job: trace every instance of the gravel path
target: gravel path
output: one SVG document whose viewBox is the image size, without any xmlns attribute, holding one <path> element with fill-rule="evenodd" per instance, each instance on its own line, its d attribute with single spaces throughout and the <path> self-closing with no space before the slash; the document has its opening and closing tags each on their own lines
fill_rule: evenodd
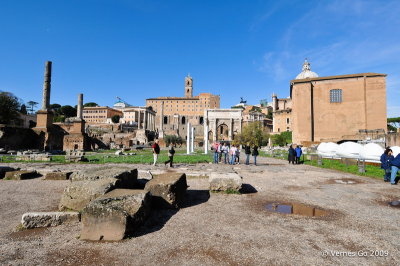
<svg viewBox="0 0 400 266">
<path fill-rule="evenodd" d="M 56 209 L 63 190 L 69 181 L 53 181 L 38 179 L 19 181 L 0 180 L 0 265 L 155 265 L 233 265 L 306 264 L 311 265 L 324 264 L 361 265 L 400 265 L 400 208 L 389 207 L 386 202 L 400 199 L 400 186 L 392 186 L 382 181 L 303 165 L 289 165 L 284 161 L 268 158 L 259 158 L 260 166 L 238 166 L 201 164 L 195 165 L 179 165 L 174 171 L 186 172 L 189 186 L 185 207 L 177 211 L 165 210 L 155 212 L 135 237 L 119 242 L 87 242 L 79 240 L 80 224 L 75 224 L 43 229 L 15 231 L 23 213 L 30 211 L 47 211 Z M 208 193 L 208 179 L 203 176 L 212 171 L 234 171 L 240 175 L 253 193 L 238 195 L 232 194 Z M 321 217 L 310 217 L 266 212 L 265 205 L 270 202 L 301 203 L 328 211 L 329 215 Z M 35 169 L 42 173 L 55 169 L 73 171 L 101 165 L 7 164 L 25 169 Z M 155 173 L 167 170 L 162 166 L 137 165 L 138 170 L 149 170 Z M 389 252 L 373 255 L 371 251 Z"/>
</svg>

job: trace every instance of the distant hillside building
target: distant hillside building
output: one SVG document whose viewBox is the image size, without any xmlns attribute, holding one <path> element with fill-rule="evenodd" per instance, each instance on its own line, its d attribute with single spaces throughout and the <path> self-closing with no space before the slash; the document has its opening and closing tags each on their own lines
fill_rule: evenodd
<svg viewBox="0 0 400 266">
<path fill-rule="evenodd" d="M 111 108 L 107 106 L 98 106 L 94 107 L 84 107 L 83 110 L 83 118 L 87 124 L 107 124 L 111 123 L 111 119 L 114 115 L 118 115 L 122 118 L 122 111 Z"/>
<path fill-rule="evenodd" d="M 203 136 L 204 112 L 207 109 L 216 109 L 220 108 L 220 96 L 209 93 L 201 93 L 197 96 L 193 96 L 193 79 L 189 75 L 185 78 L 184 93 L 185 97 L 159 97 L 146 99 L 146 106 L 152 108 L 155 112 L 156 110 L 155 125 L 161 139 L 165 135 L 178 135 L 185 139 L 187 134 L 186 129 L 187 123 L 190 123 L 195 129 L 195 133 L 196 137 Z"/>
<path fill-rule="evenodd" d="M 362 133 L 373 131 L 380 132 L 387 132 L 386 97 L 386 74 L 371 73 L 367 73 L 320 77 L 315 73 L 311 71 L 309 62 L 306 60 L 303 65 L 303 70 L 290 84 L 290 101 L 286 101 L 287 106 L 283 106 L 281 110 L 279 105 L 280 101 L 274 96 L 277 103 L 273 106 L 277 107 L 274 113 L 274 120 L 285 116 L 280 114 L 286 112 L 286 122 L 291 123 L 291 127 L 293 134 L 293 142 L 298 144 L 309 145 L 313 143 L 325 142 L 329 141 L 336 142 L 340 142 L 346 140 L 361 140 L 363 137 Z M 274 122 L 274 132 L 276 128 L 275 124 L 281 131 L 284 124 L 280 119 L 279 121 Z"/>
</svg>

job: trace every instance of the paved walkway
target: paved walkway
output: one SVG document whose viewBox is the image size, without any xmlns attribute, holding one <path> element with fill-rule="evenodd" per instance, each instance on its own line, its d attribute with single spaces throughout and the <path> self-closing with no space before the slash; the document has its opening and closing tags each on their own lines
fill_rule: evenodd
<svg viewBox="0 0 400 266">
<path fill-rule="evenodd" d="M 179 265 L 209 265 L 326 264 L 360 265 L 365 264 L 400 265 L 400 208 L 389 207 L 386 202 L 400 199 L 400 186 L 391 186 L 379 180 L 303 165 L 288 165 L 286 161 L 269 158 L 259 158 L 259 166 L 208 164 L 186 165 L 181 164 L 172 170 L 163 166 L 135 165 L 142 172 L 149 170 L 155 174 L 168 170 L 187 173 L 189 187 L 185 207 L 179 210 L 161 210 L 154 213 L 136 237 L 114 243 L 100 243 L 86 242 L 78 240 L 80 225 L 62 226 L 47 229 L 12 233 L 24 212 L 54 210 L 57 206 L 63 189 L 70 181 L 48 181 L 37 179 L 22 181 L 12 181 L 0 180 L 0 264 L 15 264 L 102 265 L 152 265 L 156 264 Z M 253 193 L 239 195 L 208 193 L 207 173 L 212 172 L 237 172 Z M 288 203 L 301 203 L 328 211 L 329 215 L 321 217 L 310 217 L 266 212 L 265 205 L 271 202 Z M 74 171 L 91 167 L 101 167 L 105 165 L 80 165 L 18 164 L 22 168 L 36 169 L 43 172 L 56 169 Z"/>
</svg>

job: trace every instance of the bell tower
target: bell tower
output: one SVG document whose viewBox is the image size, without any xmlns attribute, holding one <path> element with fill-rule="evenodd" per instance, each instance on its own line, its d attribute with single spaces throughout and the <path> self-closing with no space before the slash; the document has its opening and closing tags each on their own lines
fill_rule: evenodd
<svg viewBox="0 0 400 266">
<path fill-rule="evenodd" d="M 189 73 L 187 77 L 185 77 L 185 96 L 186 98 L 190 98 L 193 97 L 193 80 Z"/>
</svg>

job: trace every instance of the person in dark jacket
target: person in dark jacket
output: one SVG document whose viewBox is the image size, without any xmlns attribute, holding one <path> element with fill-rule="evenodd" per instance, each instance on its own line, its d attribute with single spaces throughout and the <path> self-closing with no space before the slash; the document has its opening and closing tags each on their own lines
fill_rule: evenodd
<svg viewBox="0 0 400 266">
<path fill-rule="evenodd" d="M 296 155 L 295 159 L 297 165 L 298 164 L 300 163 L 300 158 L 302 154 L 302 151 L 300 146 L 298 145 L 295 150 L 295 157 Z"/>
<path fill-rule="evenodd" d="M 246 163 L 244 164 L 249 165 L 250 156 L 251 152 L 251 148 L 249 143 L 247 143 L 244 148 L 246 157 Z"/>
<path fill-rule="evenodd" d="M 173 166 L 173 157 L 175 153 L 175 152 L 172 142 L 170 145 L 170 150 L 169 148 L 168 154 L 169 160 L 164 163 L 166 166 L 169 162 L 171 169 Z"/>
<path fill-rule="evenodd" d="M 391 177 L 391 163 L 394 158 L 392 150 L 389 148 L 387 148 L 381 156 L 380 160 L 381 162 L 381 168 L 384 169 L 384 180 L 385 182 L 389 182 Z"/>
<path fill-rule="evenodd" d="M 397 173 L 400 167 L 400 154 L 399 154 L 392 160 L 391 165 L 391 177 L 390 181 L 392 185 L 397 185 L 396 179 Z"/>
<path fill-rule="evenodd" d="M 254 165 L 256 165 L 257 156 L 259 155 L 258 148 L 258 147 L 256 144 L 253 148 L 252 155 L 254 158 Z"/>
<path fill-rule="evenodd" d="M 295 150 L 291 144 L 288 151 L 288 160 L 290 165 L 290 163 L 294 164 L 295 156 L 296 153 Z"/>
</svg>

